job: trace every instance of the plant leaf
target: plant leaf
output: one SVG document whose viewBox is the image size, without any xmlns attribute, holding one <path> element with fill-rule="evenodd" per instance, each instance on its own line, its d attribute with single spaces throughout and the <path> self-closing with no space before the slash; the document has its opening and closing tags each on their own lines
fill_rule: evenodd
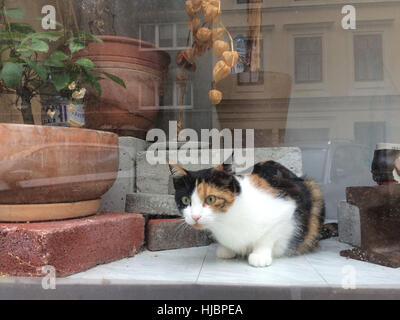
<svg viewBox="0 0 400 320">
<path fill-rule="evenodd" d="M 125 82 L 120 78 L 114 75 L 110 74 L 106 72 L 102 72 L 105 76 L 113 81 L 119 85 L 125 88 L 126 88 Z"/>
<path fill-rule="evenodd" d="M 34 40 L 36 41 L 32 41 L 32 43 L 28 45 L 26 45 L 27 48 L 33 50 L 33 51 L 42 52 L 48 52 L 49 48 L 49 46 L 45 41 L 39 40 Z"/>
<path fill-rule="evenodd" d="M 18 48 L 17 51 L 21 56 L 26 57 L 30 57 L 33 53 L 33 51 L 27 48 L 25 48 L 21 47 L 23 48 Z"/>
<path fill-rule="evenodd" d="M 16 89 L 21 79 L 23 71 L 23 65 L 17 63 L 9 62 L 5 64 L 4 65 L 1 71 L 1 77 L 4 81 L 7 86 L 11 88 Z"/>
<path fill-rule="evenodd" d="M 83 32 L 79 32 L 79 36 L 82 38 L 98 42 L 103 44 L 104 43 L 103 40 L 91 34 Z"/>
<path fill-rule="evenodd" d="M 70 59 L 68 58 L 70 57 L 61 51 L 57 50 L 55 51 L 50 55 L 51 59 L 59 60 L 60 61 L 64 61 Z"/>
<path fill-rule="evenodd" d="M 44 64 L 45 66 L 54 67 L 58 67 L 62 68 L 66 66 L 65 65 L 63 62 L 64 61 L 70 59 L 70 57 L 64 53 L 60 51 L 56 50 L 51 54 L 49 58 L 45 60 Z"/>
<path fill-rule="evenodd" d="M 17 23 L 11 22 L 10 25 L 10 29 L 12 32 L 16 32 L 24 34 L 29 34 L 34 33 L 36 32 L 31 25 L 30 25 L 26 23 Z"/>
<path fill-rule="evenodd" d="M 11 32 L 1 31 L 0 34 L 0 39 L 8 39 L 12 40 L 17 39 L 21 39 L 26 37 L 26 34 L 19 32 Z"/>
<path fill-rule="evenodd" d="M 83 67 L 88 68 L 94 68 L 95 66 L 93 62 L 89 59 L 85 58 L 82 58 L 78 60 L 74 63 L 77 64 Z"/>
<path fill-rule="evenodd" d="M 36 62 L 29 59 L 24 59 L 25 63 L 32 69 L 35 71 L 41 80 L 46 81 L 48 78 L 49 70 Z"/>
<path fill-rule="evenodd" d="M 84 67 L 82 68 L 85 74 L 84 82 L 86 82 L 96 90 L 99 96 L 103 95 L 102 94 L 102 90 L 97 78 L 94 73 L 90 70 Z"/>
<path fill-rule="evenodd" d="M 58 73 L 53 73 L 51 76 L 51 81 L 54 85 L 57 91 L 60 91 L 68 86 L 70 82 L 70 75 L 69 77 L 68 73 L 62 72 L 56 72 Z"/>
<path fill-rule="evenodd" d="M 18 19 L 22 19 L 24 16 L 24 10 L 19 8 L 10 8 L 8 9 L 4 9 L 4 14 L 11 18 Z"/>
<path fill-rule="evenodd" d="M 71 54 L 75 54 L 74 53 L 79 51 L 85 48 L 86 48 L 87 44 L 86 42 L 78 38 L 71 38 L 69 41 L 69 48 L 71 52 Z"/>
<path fill-rule="evenodd" d="M 40 33 L 36 33 L 32 36 L 32 40 L 38 39 L 39 40 L 56 41 L 60 39 L 63 35 L 63 33 L 59 32 L 42 32 Z"/>
<path fill-rule="evenodd" d="M 62 61 L 50 58 L 49 58 L 44 61 L 44 65 L 50 67 L 56 67 L 63 68 L 65 65 Z"/>
</svg>

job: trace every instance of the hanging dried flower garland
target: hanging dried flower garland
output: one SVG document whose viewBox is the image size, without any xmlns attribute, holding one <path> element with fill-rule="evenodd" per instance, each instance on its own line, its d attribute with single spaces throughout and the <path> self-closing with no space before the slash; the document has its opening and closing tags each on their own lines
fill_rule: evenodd
<svg viewBox="0 0 400 320">
<path fill-rule="evenodd" d="M 216 58 L 223 58 L 217 62 L 213 70 L 213 80 L 209 94 L 209 98 L 212 104 L 216 105 L 220 103 L 222 99 L 222 92 L 216 89 L 216 84 L 230 74 L 232 68 L 238 63 L 239 57 L 238 52 L 234 50 L 233 40 L 232 37 L 221 21 L 220 17 L 222 13 L 220 0 L 188 0 L 185 4 L 186 11 L 189 17 L 188 26 L 190 31 L 188 39 L 190 39 L 190 32 L 193 36 L 194 40 L 192 47 L 181 51 L 177 54 L 176 60 L 177 64 L 185 70 L 192 72 L 196 71 L 195 56 L 201 56 L 208 50 L 212 48 Z M 230 44 L 221 39 L 226 33 L 230 40 Z M 184 72 L 178 76 L 181 79 L 187 79 Z M 219 27 L 213 29 L 213 24 L 218 24 Z M 183 102 L 183 96 L 179 99 Z"/>
</svg>

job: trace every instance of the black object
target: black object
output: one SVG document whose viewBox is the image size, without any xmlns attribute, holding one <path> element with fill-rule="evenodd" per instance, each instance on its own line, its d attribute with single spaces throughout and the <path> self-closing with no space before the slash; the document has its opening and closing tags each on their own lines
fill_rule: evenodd
<svg viewBox="0 0 400 320">
<path fill-rule="evenodd" d="M 398 184 L 393 175 L 395 168 L 395 163 L 396 159 L 400 158 L 400 145 L 392 144 L 378 144 L 374 154 L 371 170 L 374 181 L 380 185 L 387 184 Z"/>
</svg>

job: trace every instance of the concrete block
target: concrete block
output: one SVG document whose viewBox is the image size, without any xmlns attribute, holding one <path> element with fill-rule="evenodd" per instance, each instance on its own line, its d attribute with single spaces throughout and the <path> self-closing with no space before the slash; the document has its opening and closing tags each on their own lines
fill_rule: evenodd
<svg viewBox="0 0 400 320">
<path fill-rule="evenodd" d="M 173 194 L 174 190 L 171 187 L 170 172 L 167 164 L 158 164 L 152 165 L 149 160 L 153 154 L 152 150 L 138 153 L 136 165 L 137 169 L 137 192 L 143 193 L 164 194 Z M 283 148 L 267 148 L 245 149 L 244 157 L 250 152 L 254 154 L 254 163 L 251 163 L 247 166 L 241 163 L 233 163 L 234 169 L 238 171 L 240 168 L 240 173 L 251 172 L 252 167 L 256 162 L 271 160 L 277 161 L 299 175 L 302 175 L 302 164 L 301 149 L 293 147 Z M 230 150 L 212 149 L 214 150 L 204 151 L 209 153 L 209 161 L 205 163 L 200 163 L 200 153 L 189 158 L 191 164 L 181 164 L 185 169 L 193 171 L 203 169 L 214 167 L 226 160 L 230 158 L 231 154 Z M 177 158 L 176 151 L 170 151 L 165 154 L 171 159 Z M 235 154 L 235 160 L 239 161 Z"/>
<path fill-rule="evenodd" d="M 147 249 L 151 251 L 156 251 L 186 248 L 203 246 L 207 246 L 213 242 L 211 235 L 208 231 L 197 230 L 184 223 L 183 219 L 158 219 L 156 220 L 150 220 L 148 223 L 146 233 L 146 241 Z"/>
<path fill-rule="evenodd" d="M 354 206 L 350 204 L 345 201 L 340 201 L 338 205 L 338 223 L 339 237 L 339 241 L 355 246 L 361 246 L 361 236 L 360 213 L 358 207 Z"/>
<path fill-rule="evenodd" d="M 0 274 L 12 276 L 37 277 L 44 277 L 43 267 L 48 266 L 55 267 L 56 277 L 63 277 L 86 270 L 100 264 L 107 263 L 127 257 L 133 256 L 140 251 L 144 242 L 144 232 L 145 220 L 143 215 L 127 213 L 102 213 L 92 217 L 52 222 L 28 223 L 0 223 Z"/>
<path fill-rule="evenodd" d="M 118 177 L 112 188 L 107 193 L 103 195 L 100 211 L 105 212 L 125 212 L 126 195 L 136 191 L 136 165 L 135 165 L 137 153 L 145 150 L 147 146 L 147 142 L 143 140 L 132 137 L 120 137 L 119 140 L 120 163 L 119 168 Z"/>
<path fill-rule="evenodd" d="M 145 215 L 156 216 L 172 216 L 176 217 L 181 215 L 177 208 L 175 200 L 173 195 L 158 194 L 140 193 L 135 193 L 127 195 L 126 212 L 132 212 L 136 213 L 138 212 Z"/>
</svg>

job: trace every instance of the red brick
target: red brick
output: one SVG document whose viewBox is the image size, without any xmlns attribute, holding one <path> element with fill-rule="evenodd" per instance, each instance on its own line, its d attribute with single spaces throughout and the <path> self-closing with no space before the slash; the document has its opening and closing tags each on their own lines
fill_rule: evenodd
<svg viewBox="0 0 400 320">
<path fill-rule="evenodd" d="M 213 242 L 208 232 L 194 229 L 188 225 L 183 224 L 184 219 L 156 219 L 152 220 L 149 220 L 146 233 L 146 240 L 147 250 L 156 251 L 203 246 L 207 246 Z"/>
<path fill-rule="evenodd" d="M 43 277 L 42 267 L 48 265 L 55 267 L 58 277 L 63 277 L 86 270 L 100 264 L 106 263 L 134 255 L 141 250 L 144 240 L 144 229 L 145 221 L 142 215 L 127 213 L 103 213 L 90 217 L 61 221 L 32 223 L 28 224 L 0 223 L 0 273 L 4 275 Z"/>
</svg>

